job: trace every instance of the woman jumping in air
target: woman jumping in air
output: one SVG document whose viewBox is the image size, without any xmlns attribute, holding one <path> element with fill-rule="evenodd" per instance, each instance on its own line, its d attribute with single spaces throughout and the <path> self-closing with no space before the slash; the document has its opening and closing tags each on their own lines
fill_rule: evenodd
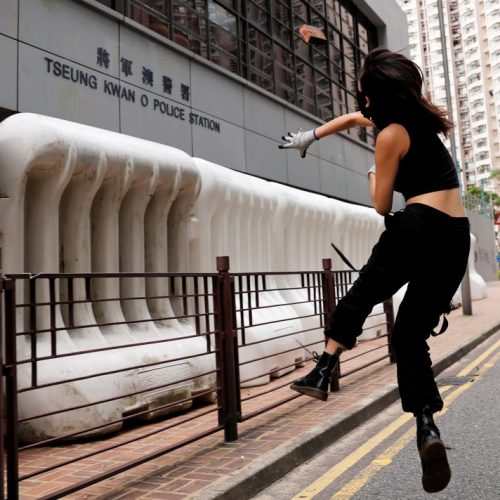
<svg viewBox="0 0 500 500">
<path fill-rule="evenodd" d="M 379 128 L 375 149 L 375 165 L 368 173 L 371 197 L 376 211 L 385 217 L 385 229 L 352 287 L 338 304 L 325 333 L 327 340 L 325 351 L 311 372 L 291 385 L 292 390 L 326 401 L 330 377 L 342 352 L 353 348 L 366 318 L 376 304 L 388 299 L 404 285 L 409 284 L 399 309 L 391 337 L 391 346 L 396 356 L 398 384 L 403 410 L 415 414 L 417 430 L 417 443 L 423 470 L 422 480 L 425 491 L 436 492 L 446 488 L 451 476 L 444 445 L 432 414 L 442 409 L 443 402 L 434 379 L 427 341 L 443 313 L 449 312 L 451 300 L 465 272 L 470 242 L 470 227 L 461 200 L 457 170 L 449 153 L 439 138 L 438 133 L 446 135 L 452 126 L 443 112 L 422 95 L 422 73 L 418 66 L 403 55 L 384 49 L 375 49 L 365 58 L 358 84 L 358 103 L 360 111 L 338 117 L 313 130 L 288 134 L 280 148 L 297 148 L 303 158 L 312 142 L 355 126 Z M 394 191 L 402 193 L 406 201 L 406 209 L 390 214 Z"/>
</svg>

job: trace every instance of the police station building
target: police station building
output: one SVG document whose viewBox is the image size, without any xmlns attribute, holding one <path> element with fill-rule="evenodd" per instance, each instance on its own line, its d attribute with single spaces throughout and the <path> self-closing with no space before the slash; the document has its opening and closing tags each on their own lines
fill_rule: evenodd
<svg viewBox="0 0 500 500">
<path fill-rule="evenodd" d="M 373 160 L 373 131 L 353 130 L 314 144 L 304 160 L 294 151 L 280 151 L 277 147 L 284 132 L 311 128 L 333 117 L 355 110 L 356 75 L 365 54 L 378 45 L 405 51 L 408 41 L 406 18 L 393 0 L 0 0 L 0 120 L 20 111 L 46 115 L 146 139 L 178 148 L 189 154 L 242 172 L 344 200 L 370 205 L 366 172 Z M 299 37 L 298 28 L 302 23 L 320 27 L 328 38 L 325 45 L 309 46 Z"/>
</svg>

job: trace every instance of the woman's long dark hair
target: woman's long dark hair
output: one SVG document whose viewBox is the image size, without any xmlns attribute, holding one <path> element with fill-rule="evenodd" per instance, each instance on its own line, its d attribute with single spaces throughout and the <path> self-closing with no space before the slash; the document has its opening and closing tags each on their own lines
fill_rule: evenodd
<svg viewBox="0 0 500 500">
<path fill-rule="evenodd" d="M 436 132 L 441 132 L 446 136 L 453 125 L 447 118 L 447 113 L 435 105 L 422 94 L 423 75 L 421 69 L 404 55 L 381 48 L 377 48 L 368 54 L 363 63 L 360 76 L 360 81 L 362 93 L 370 98 L 370 106 L 367 110 L 378 127 L 382 128 L 393 122 L 400 123 L 407 126 L 427 129 Z"/>
</svg>

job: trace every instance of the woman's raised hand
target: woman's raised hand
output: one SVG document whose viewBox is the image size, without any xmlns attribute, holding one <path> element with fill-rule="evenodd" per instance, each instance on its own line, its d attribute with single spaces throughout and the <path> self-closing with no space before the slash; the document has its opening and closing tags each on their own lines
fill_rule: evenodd
<svg viewBox="0 0 500 500">
<path fill-rule="evenodd" d="M 303 131 L 299 128 L 296 133 L 292 133 L 288 132 L 288 137 L 282 136 L 282 140 L 286 142 L 277 146 L 281 149 L 286 149 L 291 148 L 299 150 L 301 156 L 303 159 L 306 155 L 306 152 L 308 148 L 313 142 L 317 140 L 313 129 L 308 131 Z"/>
</svg>

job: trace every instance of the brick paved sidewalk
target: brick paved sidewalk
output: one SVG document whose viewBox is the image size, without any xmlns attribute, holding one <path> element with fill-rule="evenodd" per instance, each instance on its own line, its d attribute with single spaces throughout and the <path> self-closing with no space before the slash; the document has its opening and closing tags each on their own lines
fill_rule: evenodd
<svg viewBox="0 0 500 500">
<path fill-rule="evenodd" d="M 397 399 L 395 367 L 384 361 L 341 380 L 341 391 L 330 395 L 327 403 L 300 396 L 279 407 L 239 425 L 239 441 L 224 443 L 222 433 L 218 433 L 74 494 L 69 498 L 132 499 L 138 498 L 151 499 L 202 498 L 207 499 L 225 495 L 229 498 L 247 498 L 263 484 L 270 483 Z M 488 284 L 488 299 L 473 302 L 473 316 L 463 316 L 461 308 L 451 313 L 449 331 L 444 335 L 430 340 L 431 352 L 436 370 L 440 372 L 462 356 L 500 327 L 500 281 Z M 78 477 L 87 477 L 108 468 L 113 458 L 107 457 L 88 459 L 84 465 L 76 463 L 66 469 L 65 474 L 55 471 L 36 480 L 23 481 L 21 498 L 38 498 L 62 487 Z M 83 445 L 69 445 L 38 450 L 20 465 L 26 469 L 74 455 Z M 116 451 L 116 461 L 126 453 L 146 453 L 162 440 L 162 434 L 154 435 L 151 443 L 135 443 L 136 449 Z M 310 367 L 305 367 L 275 381 L 281 385 L 307 371 Z M 271 397 L 284 397 L 290 392 L 286 386 Z M 247 389 L 248 394 L 256 389 Z"/>
</svg>

